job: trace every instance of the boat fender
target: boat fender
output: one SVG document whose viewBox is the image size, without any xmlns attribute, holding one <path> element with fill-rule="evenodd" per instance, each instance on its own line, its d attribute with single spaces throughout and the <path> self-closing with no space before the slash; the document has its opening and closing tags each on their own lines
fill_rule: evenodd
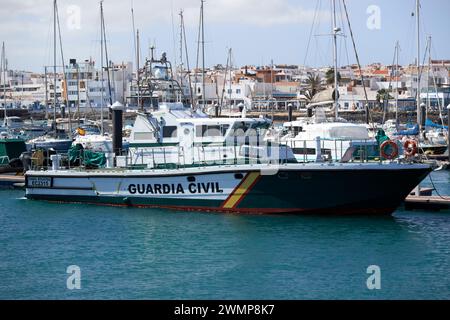
<svg viewBox="0 0 450 320">
<path fill-rule="evenodd" d="M 418 145 L 416 141 L 411 139 L 407 139 L 409 140 L 406 140 L 403 146 L 404 148 L 404 152 L 407 157 L 413 157 L 417 154 L 418 150 Z"/>
<path fill-rule="evenodd" d="M 388 160 L 393 160 L 398 157 L 399 153 L 399 148 L 397 144 L 393 141 L 391 140 L 390 140 L 383 142 L 380 148 L 382 157 Z"/>
</svg>

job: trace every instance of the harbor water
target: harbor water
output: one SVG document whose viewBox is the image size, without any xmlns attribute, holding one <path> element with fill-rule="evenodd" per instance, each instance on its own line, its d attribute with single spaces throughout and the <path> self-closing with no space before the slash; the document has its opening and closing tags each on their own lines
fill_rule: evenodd
<svg viewBox="0 0 450 320">
<path fill-rule="evenodd" d="M 401 208 L 391 217 L 377 218 L 363 217 L 277 216 L 263 215 L 259 216 L 180 212 L 152 209 L 136 209 L 68 204 L 58 204 L 25 200 L 23 191 L 1 190 L 0 223 L 0 299 L 450 299 L 450 212 L 405 211 Z M 450 172 L 442 171 L 431 174 L 433 182 L 441 194 L 450 194 Z M 367 267 L 377 265 L 381 271 L 381 290 L 369 290 Z M 67 284 L 69 266 L 78 266 L 81 272 L 81 289 L 69 290 Z M 423 186 L 430 186 L 432 181 L 427 177 Z M 344 186 L 350 193 L 352 186 Z"/>
</svg>

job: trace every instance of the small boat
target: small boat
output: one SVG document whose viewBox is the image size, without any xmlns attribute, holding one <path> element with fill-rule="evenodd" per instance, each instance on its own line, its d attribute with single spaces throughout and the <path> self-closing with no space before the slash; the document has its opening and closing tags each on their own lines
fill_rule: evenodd
<svg viewBox="0 0 450 320">
<path fill-rule="evenodd" d="M 16 172 L 18 168 L 22 167 L 21 161 L 19 159 L 22 153 L 26 151 L 26 146 L 24 140 L 17 137 L 11 137 L 8 133 L 4 132 L 0 134 L 0 172 Z"/>
<path fill-rule="evenodd" d="M 335 160 L 333 161 L 368 160 L 379 157 L 379 150 L 377 141 L 369 136 L 369 131 L 366 125 L 360 125 L 347 122 L 343 119 L 330 121 L 326 120 L 325 113 L 316 108 L 316 114 L 312 117 L 284 123 L 281 129 L 272 129 L 268 134 L 266 139 L 286 145 L 292 148 L 298 162 L 305 162 L 316 161 L 319 156 L 325 161 Z M 316 153 L 317 148 L 318 138 L 320 139 L 321 147 L 320 153 Z"/>
<path fill-rule="evenodd" d="M 53 150 L 59 153 L 67 153 L 73 143 L 73 139 L 69 138 L 64 132 L 59 132 L 55 134 L 49 134 L 27 141 L 26 145 L 28 151 L 35 150 L 46 150 L 44 151 Z"/>
<path fill-rule="evenodd" d="M 71 146 L 81 145 L 84 150 L 89 150 L 94 152 L 111 153 L 113 152 L 113 141 L 111 136 L 107 134 L 102 135 L 100 130 L 97 126 L 93 125 L 81 125 L 74 133 L 74 140 Z M 128 150 L 129 144 L 128 140 L 124 137 L 122 144 L 125 151 Z"/>
</svg>

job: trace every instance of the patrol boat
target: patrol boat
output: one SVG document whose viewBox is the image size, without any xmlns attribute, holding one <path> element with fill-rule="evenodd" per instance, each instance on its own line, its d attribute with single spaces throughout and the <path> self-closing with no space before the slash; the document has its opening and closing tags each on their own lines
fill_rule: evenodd
<svg viewBox="0 0 450 320">
<path fill-rule="evenodd" d="M 258 214 L 283 214 L 292 213 L 315 214 L 357 214 L 380 215 L 392 214 L 405 198 L 431 171 L 429 165 L 393 162 L 385 163 L 346 163 L 322 162 L 320 157 L 316 163 L 297 163 L 290 147 L 271 143 L 264 143 L 263 134 L 257 133 L 264 120 L 258 119 L 240 119 L 178 118 L 174 120 L 175 128 L 167 129 L 164 123 L 165 117 L 159 118 L 151 114 L 142 114 L 137 121 L 131 139 L 149 139 L 149 144 L 131 142 L 129 154 L 117 156 L 109 154 L 106 168 L 93 170 L 61 168 L 59 155 L 53 155 L 52 166 L 47 171 L 37 168 L 26 173 L 26 198 L 31 199 L 70 203 L 86 203 L 104 205 L 231 213 Z M 122 139 L 121 132 L 122 107 L 116 103 L 113 108 L 114 135 L 114 150 L 119 154 Z M 214 122 L 228 126 L 219 130 Z M 207 143 L 201 143 L 199 139 L 203 134 Z M 136 160 L 141 151 L 140 165 Z M 165 139 L 164 130 L 170 138 Z M 164 145 L 170 140 L 172 145 Z M 209 125 L 216 127 L 208 130 Z M 144 130 L 149 123 L 154 123 Z"/>
</svg>

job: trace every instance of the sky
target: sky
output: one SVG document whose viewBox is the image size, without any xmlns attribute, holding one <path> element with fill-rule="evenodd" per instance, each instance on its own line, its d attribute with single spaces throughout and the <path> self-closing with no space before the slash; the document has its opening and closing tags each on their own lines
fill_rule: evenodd
<svg viewBox="0 0 450 320">
<path fill-rule="evenodd" d="M 332 42 L 331 38 L 332 20 L 331 0 L 205 0 L 205 65 L 226 64 L 228 47 L 233 49 L 233 65 L 269 65 L 273 59 L 274 64 L 304 64 L 315 67 L 332 65 Z M 103 0 L 109 58 L 116 63 L 135 61 L 134 41 L 131 8 L 134 7 L 135 25 L 140 32 L 141 60 L 149 56 L 149 47 L 154 44 L 158 55 L 165 51 L 172 63 L 179 62 L 179 11 L 184 11 L 191 68 L 196 64 L 196 58 L 200 0 Z M 393 62 L 395 42 L 400 41 L 400 64 L 413 63 L 416 56 L 415 18 L 412 14 L 415 8 L 415 0 L 346 0 L 350 20 L 355 38 L 357 50 L 363 65 L 378 62 L 389 64 Z M 5 42 L 9 69 L 42 72 L 45 65 L 53 65 L 53 0 L 0 0 L 0 40 Z M 100 2 L 89 0 L 58 0 L 58 6 L 65 63 L 71 58 L 100 60 Z M 447 34 L 450 29 L 450 0 L 422 0 L 421 21 L 421 50 L 423 56 L 427 37 L 432 35 L 432 57 L 436 59 L 450 59 L 450 42 Z M 343 31 L 338 40 L 338 55 L 339 65 L 345 65 L 356 61 L 341 0 L 336 0 L 337 24 Z M 61 60 L 58 47 L 58 66 Z"/>
</svg>

